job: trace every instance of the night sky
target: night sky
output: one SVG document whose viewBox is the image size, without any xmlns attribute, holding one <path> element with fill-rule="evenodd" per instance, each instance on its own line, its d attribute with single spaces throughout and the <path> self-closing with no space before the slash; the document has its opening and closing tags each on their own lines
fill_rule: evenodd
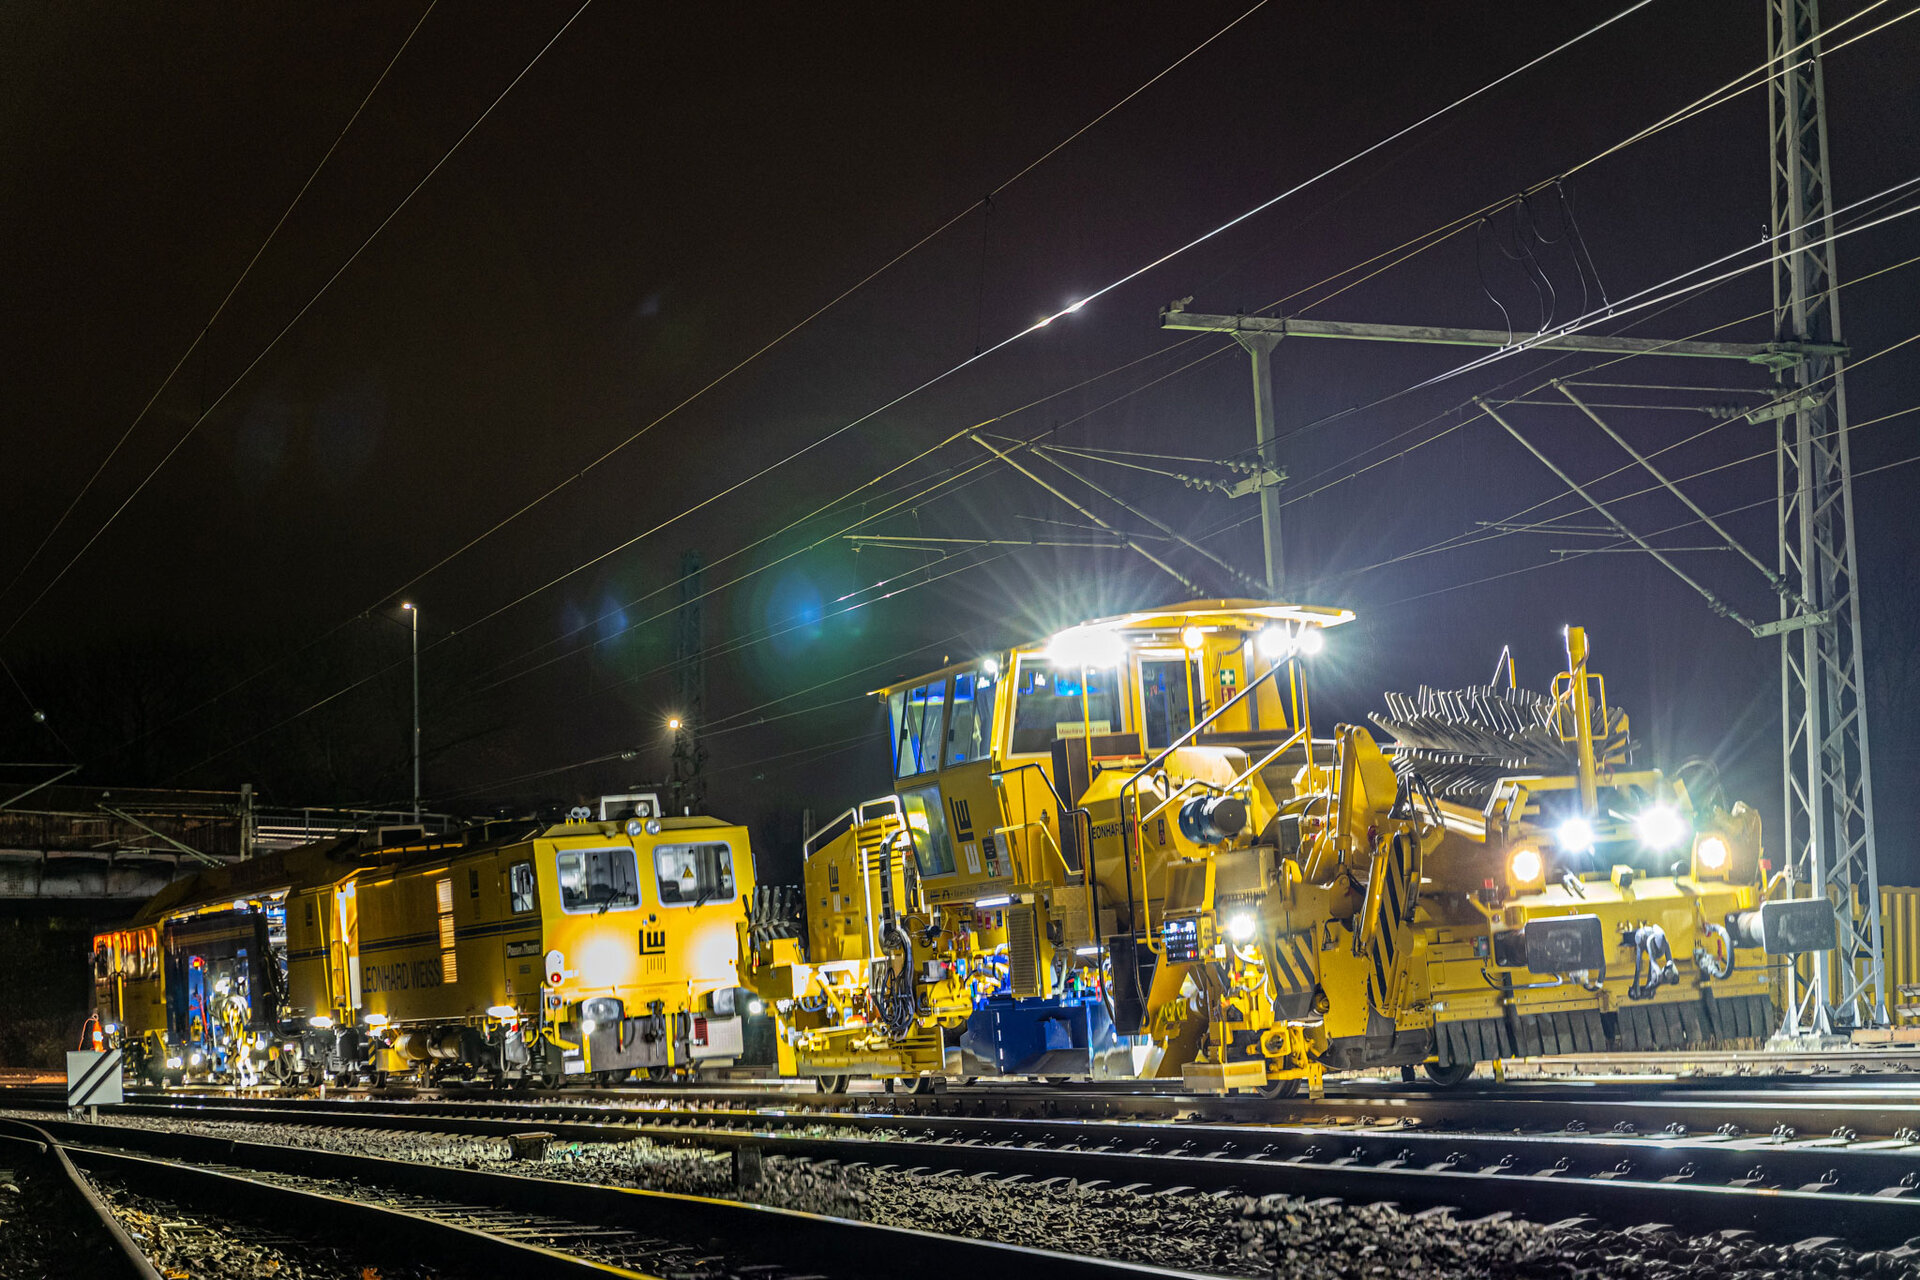
<svg viewBox="0 0 1920 1280">
<path fill-rule="evenodd" d="M 1197 311 L 1280 310 L 1325 318 L 1535 329 L 1757 242 L 1768 220 L 1766 95 L 1746 92 L 1321 303 L 1324 279 L 1576 165 L 1758 64 L 1767 52 L 1760 0 L 1665 0 L 747 484 L 742 480 L 1621 10 L 1615 4 L 1268 4 L 1015 182 L 1007 180 L 1248 9 L 1248 5 L 653 6 L 594 2 L 263 360 L 222 394 L 566 22 L 576 4 L 436 6 L 224 312 L 39 555 L 32 554 L 180 358 L 405 39 L 424 6 L 9 5 L 0 10 L 0 224 L 7 250 L 5 487 L 0 544 L 0 650 L 25 690 L 0 689 L 0 754 L 13 761 L 80 761 L 89 784 L 256 785 L 275 803 L 405 803 L 409 791 L 406 598 L 420 604 L 428 804 L 459 813 L 574 799 L 665 775 L 678 567 L 689 550 L 704 558 L 710 808 L 752 822 L 769 845 L 889 785 L 871 687 L 1081 618 L 1188 594 L 1127 551 L 1050 548 L 852 549 L 837 532 L 986 456 L 963 437 L 797 528 L 789 524 L 969 426 L 1068 446 L 1225 458 L 1253 439 L 1246 359 L 1227 339 L 1161 333 L 1158 309 L 1189 294 Z M 1376 567 L 1553 497 L 1560 484 L 1497 427 L 1455 406 L 1601 363 L 1534 352 L 1398 397 L 1477 352 L 1293 339 L 1278 351 L 1290 595 L 1359 612 L 1321 658 L 1320 717 L 1360 719 L 1385 689 L 1484 682 L 1509 643 L 1523 682 L 1542 688 L 1561 665 L 1560 627 L 1584 623 L 1610 690 L 1656 761 L 1708 754 L 1779 832 L 1778 643 L 1754 640 L 1643 554 L 1556 559 L 1553 549 L 1605 543 L 1576 533 L 1511 535 Z M 1916 753 L 1901 728 L 1920 714 L 1920 539 L 1910 515 L 1916 414 L 1861 428 L 1853 442 L 1883 879 L 1920 879 Z M 1843 205 L 1920 174 L 1920 22 L 1900 22 L 1828 59 L 1835 197 Z M 1631 360 L 1584 377 L 1643 386 L 1588 389 L 1643 452 L 1721 424 L 1703 406 L 1758 403 L 1767 373 L 1717 361 Z M 1082 537 L 1079 516 L 997 463 L 908 501 L 863 530 L 928 537 Z M 1700 502 L 1748 545 L 1773 560 L 1771 429 L 1733 421 L 1660 458 Z M 1678 338 L 1762 312 L 1713 336 L 1768 340 L 1766 270 L 1604 331 Z M 1234 526 L 1254 506 L 1084 458 L 1072 465 L 1191 535 Z M 1842 317 L 1856 361 L 1920 329 L 1912 267 L 1846 289 Z M 1567 407 L 1515 405 L 1511 419 L 1583 481 L 1629 460 Z M 1849 376 L 1856 424 L 1920 404 L 1919 342 Z M 1761 575 L 1729 552 L 1683 551 L 1684 566 L 1751 615 L 1777 611 Z M 1920 254 L 1920 215 L 1842 241 L 1845 280 Z M 716 386 L 715 379 L 958 214 L 951 227 Z M 1617 509 L 1645 532 L 1688 519 L 1671 496 L 1648 494 Z M 1240 522 L 1208 545 L 1257 571 L 1257 524 Z M 1598 523 L 1570 497 L 1543 509 L 1573 527 Z M 1052 472 L 1112 523 L 1141 523 Z M 1213 592 L 1232 588 L 1190 555 L 1177 560 Z M 1610 498 L 1647 484 L 1629 471 L 1597 485 Z M 1695 527 L 1659 539 L 1678 548 L 1711 542 Z M 1829 27 L 1868 6 L 1824 5 Z"/>
</svg>

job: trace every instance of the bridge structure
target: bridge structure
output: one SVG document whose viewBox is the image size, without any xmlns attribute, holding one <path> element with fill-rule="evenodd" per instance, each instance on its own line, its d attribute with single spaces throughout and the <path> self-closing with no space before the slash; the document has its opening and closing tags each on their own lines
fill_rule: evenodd
<svg viewBox="0 0 1920 1280">
<path fill-rule="evenodd" d="M 225 865 L 265 853 L 356 831 L 422 827 L 431 833 L 442 833 L 456 822 L 446 815 L 424 814 L 417 822 L 411 809 L 261 806 L 249 786 L 230 791 L 126 788 L 54 784 L 0 803 L 0 900 L 135 901 L 146 899 L 172 880 L 205 866 Z"/>
</svg>

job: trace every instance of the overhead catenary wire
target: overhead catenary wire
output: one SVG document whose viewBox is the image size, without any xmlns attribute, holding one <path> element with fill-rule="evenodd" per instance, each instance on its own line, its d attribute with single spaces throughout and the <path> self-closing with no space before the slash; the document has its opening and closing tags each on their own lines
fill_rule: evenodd
<svg viewBox="0 0 1920 1280">
<path fill-rule="evenodd" d="M 980 203 L 962 209 L 746 356 L 557 483 L 404 582 L 381 595 L 384 600 L 417 586 L 420 582 L 564 490 L 797 333 L 971 215 Z M 987 201 L 1006 190 L 1263 7 L 1268 0 L 1259 0 L 1252 6 L 995 187 L 988 194 Z"/>
<path fill-rule="evenodd" d="M 590 6 L 594 0 L 584 0 L 559 29 L 355 249 L 257 353 L 231 382 L 192 420 L 167 451 L 89 537 L 0 634 L 3 642 L 87 553 L 198 430 L 321 299 L 441 169 Z"/>
<path fill-rule="evenodd" d="M 1359 157 L 1355 157 L 1350 157 L 1348 161 L 1344 161 L 1328 170 L 1323 171 L 1320 175 L 1307 179 L 1305 182 L 1287 190 L 1264 204 L 1235 219 L 1230 222 L 1225 224 L 1211 232 L 1209 232 L 1195 240 L 1191 241 L 1186 245 L 1169 253 L 1157 259 L 1146 267 L 1141 268 L 1103 288 L 1094 294 L 1088 295 L 1088 299 L 1084 299 L 1063 311 L 1055 314 L 1054 316 L 1048 317 L 1027 328 L 1016 333 L 1009 338 L 1004 340 L 994 348 L 989 348 L 986 352 L 982 352 L 981 355 L 991 354 L 992 351 L 1011 342 L 1015 341 L 1029 334 L 1051 322 L 1051 320 L 1059 318 L 1059 316 L 1064 315 L 1073 310 L 1077 310 L 1079 306 L 1084 305 L 1085 301 L 1097 296 L 1102 293 L 1108 292 L 1129 280 L 1136 277 L 1145 271 L 1168 260 L 1179 253 L 1217 234 L 1231 226 L 1234 225 L 1262 209 L 1269 207 L 1273 204 L 1285 198 L 1289 195 L 1317 181 L 1328 173 L 1333 172 Z M 1436 117 L 1473 98 L 1478 96 L 1494 86 L 1531 67 L 1538 64 L 1541 61 L 1552 56 L 1556 53 L 1565 48 L 1570 47 L 1571 44 L 1576 43 L 1613 22 L 1617 21 L 1641 6 L 1635 5 L 1618 15 L 1604 22 L 1569 41 L 1542 55 L 1534 60 L 1511 72 L 1488 85 L 1482 87 L 1482 88 L 1471 93 L 1449 105 L 1415 123 L 1406 130 L 1402 130 L 1401 134 L 1397 134 L 1384 140 L 1380 143 L 1376 143 L 1374 147 L 1368 150 L 1374 150 L 1401 135 Z M 971 360 L 963 362 L 958 366 L 937 378 L 933 379 L 912 391 L 908 392 L 905 396 L 899 397 L 878 409 L 860 419 L 856 419 L 855 422 L 843 426 L 820 441 L 816 441 L 813 445 L 806 447 L 811 448 L 816 447 L 826 439 L 832 438 L 832 436 L 849 429 L 861 422 L 888 408 L 892 407 L 893 404 L 897 404 L 900 400 L 917 393 L 919 391 L 948 376 L 962 367 L 973 362 Z M 534 593 L 528 593 L 509 602 L 504 608 L 510 608 L 514 605 L 528 598 L 539 591 L 551 586 L 567 577 L 572 576 L 572 574 L 580 571 L 594 563 L 597 563 L 608 555 L 630 546 L 640 539 L 636 538 L 622 544 L 611 551 L 603 554 L 580 566 L 578 566 L 567 574 L 555 579 L 551 580 L 540 588 L 536 588 Z M 753 480 L 773 469 L 774 468 L 770 467 L 761 470 L 738 484 L 731 486 L 720 495 L 716 495 L 716 499 L 708 499 L 709 502 L 717 499 L 717 497 L 722 496 L 735 490 L 742 484 L 749 483 Z M 1635 135 L 1635 139 L 1648 136 L 1664 125 L 1656 125 L 1648 129 L 1642 130 L 1639 134 Z M 780 463 L 776 463 L 775 466 L 782 465 L 808 450 L 802 449 L 791 455 L 787 459 L 783 459 Z M 478 625 L 478 621 L 483 621 L 487 619 L 498 615 L 501 610 L 496 610 L 492 613 L 487 615 L 473 623 L 468 624 L 469 627 Z M 680 514 L 682 515 L 674 518 L 675 519 L 681 518 L 702 506 L 708 504 L 704 502 Z M 1602 155 L 1609 154 L 1620 149 L 1621 146 L 1626 145 L 1626 143 L 1617 144 L 1606 152 L 1601 153 Z M 665 525 L 660 525 L 639 536 L 644 537 L 658 531 Z M 1592 159 L 1576 167 L 1574 169 L 1567 172 L 1574 172 L 1592 162 Z M 1328 280 L 1338 279 L 1340 275 L 1347 273 L 1337 273 L 1333 276 L 1328 278 Z M 1413 256 L 1409 253 L 1404 255 L 1395 261 L 1403 261 L 1405 257 Z M 1416 241 L 1404 242 L 1402 248 L 1406 244 L 1414 244 L 1420 239 L 1416 237 Z M 1382 255 L 1376 255 L 1374 259 L 1369 259 L 1368 262 L 1377 261 Z M 1335 290 L 1334 293 L 1326 296 L 1335 296 L 1343 290 Z M 1445 230 L 1443 226 L 1441 239 L 1445 239 Z M 1702 99 L 1698 102 L 1706 103 L 1709 99 Z M 1416 247 L 1413 252 L 1419 252 L 1422 250 Z M 1389 262 L 1388 267 L 1396 264 L 1393 262 Z M 1706 107 L 1701 107 L 1700 110 L 1709 109 Z M 1290 295 L 1288 297 L 1297 296 L 1297 290 L 1295 295 Z M 1388 268 L 1383 267 L 1378 270 L 1383 270 Z M 1886 0 L 1879 0 L 1883 4 Z M 1377 270 L 1372 274 L 1378 274 Z M 1396 252 L 1394 251 L 1387 251 L 1390 253 Z M 917 456 L 925 456 L 924 452 L 923 454 Z M 1310 288 L 1319 286 L 1309 286 Z M 1175 345 L 1185 345 L 1183 343 Z M 1709 103 L 1709 105 L 1718 105 Z M 217 697 L 224 695 L 215 695 Z M 1361 155 L 1367 154 L 1362 152 Z M 1209 356 L 1214 353 L 1209 353 Z M 1770 64 L 1763 64 L 1763 66 Z"/>
<path fill-rule="evenodd" d="M 352 622 L 379 607 L 380 602 L 403 593 L 520 518 L 749 365 L 970 215 L 976 206 L 963 209 L 775 337 L 584 466 L 398 586 L 382 593 L 378 600 L 282 657 L 175 717 L 176 721 L 236 691 L 276 666 L 332 637 Z M 1180 66 L 1205 49 L 1264 6 L 1268 0 L 1259 1 L 993 188 L 987 199 L 1006 190 Z M 1156 351 L 1128 364 L 1157 358 L 1163 353 Z"/>
<path fill-rule="evenodd" d="M 1370 145 L 1097 288 L 1067 306 L 1045 316 L 849 420 L 620 543 L 581 562 L 483 616 L 484 621 L 514 607 L 654 535 L 916 397 L 978 363 L 1026 339 L 1072 313 L 1228 231 L 1371 154 L 1497 88 L 1648 6 L 1653 0 L 1635 0 L 1624 9 Z"/>
<path fill-rule="evenodd" d="M 4 600 L 36 561 L 109 466 L 186 363 L 198 349 L 306 195 L 432 13 L 438 0 L 429 0 L 421 14 L 337 134 L 194 337 L 56 520 L 0 591 L 0 600 Z"/>
</svg>

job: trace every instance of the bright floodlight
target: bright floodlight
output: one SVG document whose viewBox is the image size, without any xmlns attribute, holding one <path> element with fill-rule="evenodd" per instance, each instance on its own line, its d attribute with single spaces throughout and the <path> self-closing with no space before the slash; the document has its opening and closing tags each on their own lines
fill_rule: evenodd
<svg viewBox="0 0 1920 1280">
<path fill-rule="evenodd" d="M 1253 938 L 1257 922 L 1252 915 L 1244 913 L 1231 917 L 1227 923 L 1228 936 L 1236 943 L 1245 943 Z"/>
<path fill-rule="evenodd" d="M 1183 645 L 1188 651 L 1195 651 L 1201 649 L 1204 643 L 1204 634 L 1198 626 L 1187 626 L 1182 630 L 1181 637 Z"/>
<path fill-rule="evenodd" d="M 1320 653 L 1324 647 L 1325 639 L 1319 628 L 1310 627 L 1302 630 L 1297 639 L 1296 644 L 1299 651 L 1304 654 L 1310 655 Z"/>
<path fill-rule="evenodd" d="M 1256 641 L 1260 655 L 1270 660 L 1276 660 L 1286 655 L 1292 647 L 1292 640 L 1285 628 L 1278 626 L 1268 626 L 1259 632 Z"/>
<path fill-rule="evenodd" d="M 989 657 L 983 660 L 981 669 L 988 678 L 996 677 L 1000 669 L 997 659 Z"/>
<path fill-rule="evenodd" d="M 1593 848 L 1595 837 L 1591 824 L 1583 817 L 1573 817 L 1562 822 L 1557 829 L 1557 838 L 1563 849 L 1573 853 L 1583 853 Z"/>
<path fill-rule="evenodd" d="M 668 728 L 673 731 L 677 731 L 682 728 L 683 722 L 679 717 L 670 717 L 668 721 Z"/>
<path fill-rule="evenodd" d="M 1541 878 L 1543 867 L 1542 859 L 1537 850 L 1530 848 L 1522 848 L 1513 854 L 1509 863 L 1509 870 L 1513 880 L 1519 883 L 1530 883 Z"/>
<path fill-rule="evenodd" d="M 1698 847 L 1697 854 L 1701 866 L 1710 871 L 1720 871 L 1726 864 L 1729 857 L 1729 847 L 1722 837 L 1714 835 L 1703 840 Z"/>
<path fill-rule="evenodd" d="M 1066 667 L 1101 668 L 1117 668 L 1126 658 L 1126 645 L 1121 636 L 1110 630 L 1094 627 L 1075 627 L 1057 634 L 1048 645 L 1047 656 L 1055 663 Z"/>
<path fill-rule="evenodd" d="M 1635 819 L 1635 827 L 1641 841 L 1650 848 L 1656 850 L 1667 850 L 1679 845 L 1687 834 L 1687 825 L 1678 812 L 1669 806 L 1657 805 L 1640 812 Z"/>
</svg>

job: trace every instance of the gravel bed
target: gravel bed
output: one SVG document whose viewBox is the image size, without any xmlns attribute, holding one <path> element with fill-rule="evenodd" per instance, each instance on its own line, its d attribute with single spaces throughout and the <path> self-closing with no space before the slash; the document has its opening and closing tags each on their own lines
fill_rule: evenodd
<svg viewBox="0 0 1920 1280">
<path fill-rule="evenodd" d="M 111 1265 L 111 1255 L 101 1246 L 96 1225 L 78 1212 L 59 1172 L 36 1169 L 27 1159 L 11 1164 L 17 1151 L 12 1144 L 0 1145 L 0 1274 L 11 1280 L 51 1280 L 104 1274 Z"/>
<path fill-rule="evenodd" d="M 226 1217 L 210 1222 L 205 1215 L 173 1203 L 137 1193 L 109 1177 L 91 1179 L 118 1218 L 164 1278 L 178 1280 L 481 1280 L 470 1271 L 345 1250 L 320 1238 L 298 1238 Z"/>
<path fill-rule="evenodd" d="M 1285 1196 L 1243 1197 L 1180 1193 L 1136 1193 L 1059 1181 L 1036 1183 L 957 1175 L 931 1176 L 767 1155 L 758 1185 L 737 1187 L 730 1154 L 637 1141 L 599 1143 L 554 1142 L 542 1160 L 515 1160 L 506 1139 L 285 1125 L 124 1117 L 119 1122 L 278 1145 L 291 1145 L 614 1185 L 731 1198 L 891 1225 L 1223 1275 L 1295 1280 L 1435 1280 L 1447 1277 L 1490 1277 L 1505 1280 L 1920 1280 L 1920 1254 L 1863 1253 L 1837 1248 L 1801 1250 L 1757 1242 L 1740 1233 L 1695 1237 L 1570 1225 L 1556 1228 L 1502 1217 L 1467 1222 L 1442 1214 L 1406 1214 L 1387 1206 L 1319 1204 Z M 823 1135 L 845 1136 L 830 1126 L 817 1126 Z"/>
</svg>

